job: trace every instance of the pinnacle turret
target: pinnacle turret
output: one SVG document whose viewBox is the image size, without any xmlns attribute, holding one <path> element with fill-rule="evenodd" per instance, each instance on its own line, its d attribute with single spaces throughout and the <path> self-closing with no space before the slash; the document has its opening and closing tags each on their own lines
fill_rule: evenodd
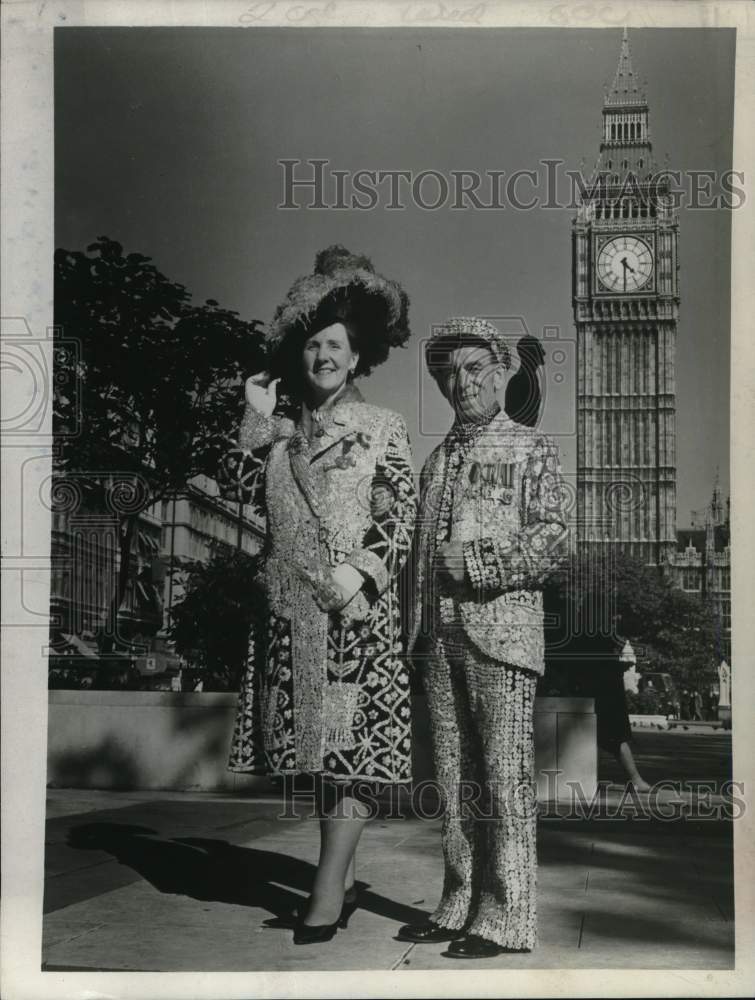
<svg viewBox="0 0 755 1000">
<path fill-rule="evenodd" d="M 612 85 L 605 99 L 605 107 L 646 105 L 646 98 L 642 83 L 632 67 L 631 56 L 627 29 L 624 27 L 618 65 Z"/>
</svg>

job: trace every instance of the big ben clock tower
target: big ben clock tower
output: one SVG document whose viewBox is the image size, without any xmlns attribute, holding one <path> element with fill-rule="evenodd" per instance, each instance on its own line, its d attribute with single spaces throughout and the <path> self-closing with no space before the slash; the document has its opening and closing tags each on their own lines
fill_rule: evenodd
<svg viewBox="0 0 755 1000">
<path fill-rule="evenodd" d="M 676 515 L 675 454 L 675 386 L 674 361 L 679 302 L 677 276 L 678 218 L 667 191 L 658 179 L 653 160 L 646 97 L 632 67 L 627 33 L 625 28 L 616 76 L 604 100 L 602 134 L 596 174 L 581 198 L 573 224 L 573 305 L 577 336 L 578 381 L 577 390 L 577 541 L 580 552 L 626 553 L 648 564 L 662 565 L 675 543 Z"/>
</svg>

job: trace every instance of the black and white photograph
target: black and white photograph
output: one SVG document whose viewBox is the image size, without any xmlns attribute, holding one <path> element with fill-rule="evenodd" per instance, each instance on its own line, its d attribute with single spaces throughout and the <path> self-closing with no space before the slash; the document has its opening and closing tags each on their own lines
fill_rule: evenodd
<svg viewBox="0 0 755 1000">
<path fill-rule="evenodd" d="M 507 4 L 154 4 L 53 5 L 35 15 L 6 8 L 5 76 L 26 65 L 30 118 L 4 122 L 3 159 L 14 166 L 4 196 L 3 385 L 5 699 L 7 729 L 4 866 L 25 932 L 23 949 L 3 956 L 9 996 L 362 996 L 751 995 L 751 660 L 748 645 L 752 544 L 748 518 L 753 387 L 748 298 L 753 254 L 751 192 L 752 25 L 743 7 L 686 3 L 677 22 L 663 5 L 532 5 L 530 23 Z M 49 104 L 35 104 L 35 71 L 48 75 Z"/>
</svg>

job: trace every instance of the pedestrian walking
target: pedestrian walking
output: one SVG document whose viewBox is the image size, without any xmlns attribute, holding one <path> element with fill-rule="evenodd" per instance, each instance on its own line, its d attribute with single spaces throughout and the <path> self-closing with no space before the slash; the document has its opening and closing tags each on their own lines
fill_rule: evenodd
<svg viewBox="0 0 755 1000">
<path fill-rule="evenodd" d="M 568 656 L 572 663 L 571 675 L 572 689 L 577 695 L 594 698 L 597 743 L 600 748 L 614 757 L 621 766 L 631 786 L 638 792 L 650 792 L 651 786 L 641 775 L 632 750 L 633 735 L 630 721 L 624 682 L 624 663 L 619 658 L 624 642 L 617 638 L 614 624 L 608 623 L 601 634 L 586 635 L 582 630 L 565 645 L 560 655 Z"/>
<path fill-rule="evenodd" d="M 488 320 L 457 317 L 436 328 L 426 350 L 426 364 L 455 415 L 453 428 L 424 464 L 414 563 L 414 617 L 411 644 L 424 633 L 430 640 L 430 655 L 421 666 L 428 699 L 435 769 L 445 795 L 442 841 L 445 873 L 441 900 L 426 923 L 402 926 L 399 939 L 417 942 L 451 941 L 445 955 L 452 958 L 481 958 L 507 951 L 530 951 L 536 944 L 536 805 L 534 783 L 533 713 L 536 683 L 544 668 L 542 584 L 560 562 L 566 530 L 562 506 L 562 484 L 556 447 L 543 434 L 510 421 L 498 402 L 511 362 L 502 334 Z"/>
<path fill-rule="evenodd" d="M 682 716 L 681 701 L 678 691 L 675 691 L 672 696 L 672 715 L 676 720 L 681 719 Z"/>
<path fill-rule="evenodd" d="M 248 379 L 246 409 L 237 441 L 229 443 L 219 476 L 224 494 L 253 505 L 267 525 L 260 581 L 266 604 L 258 662 L 252 655 L 242 687 L 229 765 L 235 771 L 315 776 L 320 824 L 320 857 L 310 901 L 297 918 L 294 941 L 301 944 L 330 940 L 358 904 L 354 887 L 354 855 L 376 790 L 411 780 L 409 671 L 402 656 L 397 577 L 410 549 L 416 510 L 410 449 L 404 420 L 394 412 L 367 404 L 353 381 L 387 359 L 390 347 L 406 343 L 408 298 L 398 284 L 376 274 L 370 261 L 335 245 L 317 255 L 314 273 L 295 282 L 274 318 L 268 334 L 270 371 Z M 275 412 L 279 388 L 288 403 L 286 417 Z"/>
<path fill-rule="evenodd" d="M 692 717 L 694 721 L 703 721 L 703 699 L 700 691 L 696 687 L 692 694 L 692 699 L 693 713 Z"/>
</svg>

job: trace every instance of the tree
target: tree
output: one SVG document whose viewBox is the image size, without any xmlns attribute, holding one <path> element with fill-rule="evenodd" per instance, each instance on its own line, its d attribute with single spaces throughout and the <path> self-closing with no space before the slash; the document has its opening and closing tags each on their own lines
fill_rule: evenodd
<svg viewBox="0 0 755 1000">
<path fill-rule="evenodd" d="M 682 685 L 699 683 L 703 675 L 715 665 L 715 616 L 709 604 L 674 587 L 666 576 L 656 567 L 646 565 L 621 553 L 613 563 L 603 563 L 594 558 L 574 556 L 547 597 L 545 608 L 558 617 L 559 625 L 551 630 L 549 641 L 550 660 L 558 665 L 558 650 L 576 655 L 586 647 L 604 652 L 614 649 L 618 652 L 624 641 L 629 640 L 644 669 L 671 672 Z"/>
<path fill-rule="evenodd" d="M 657 655 L 648 662 L 657 669 L 666 669 L 673 674 L 681 685 L 695 687 L 717 676 L 716 640 L 717 620 L 711 605 L 704 599 L 690 595 L 669 585 L 665 595 L 660 625 L 655 636 L 654 647 Z"/>
<path fill-rule="evenodd" d="M 250 632 L 261 611 L 262 596 L 256 583 L 257 559 L 220 543 L 215 548 L 209 561 L 205 563 L 196 562 L 182 569 L 183 596 L 173 607 L 170 635 L 174 642 L 177 653 L 194 668 L 201 672 L 205 690 L 238 690 L 242 671 L 246 662 Z"/>
<path fill-rule="evenodd" d="M 120 567 L 111 602 L 110 619 L 114 624 L 128 581 L 131 543 L 139 514 L 156 501 L 180 495 L 192 479 L 201 474 L 214 477 L 225 436 L 236 431 L 243 406 L 242 377 L 264 365 L 264 350 L 258 322 L 241 320 L 236 312 L 222 308 L 212 298 L 200 306 L 192 305 L 188 291 L 162 274 L 147 257 L 135 252 L 124 256 L 121 244 L 103 236 L 82 252 L 58 249 L 55 255 L 55 335 L 62 349 L 56 352 L 56 386 L 53 403 L 54 430 L 56 434 L 55 476 L 59 479 L 71 473 L 83 474 L 98 486 L 103 504 L 116 514 L 119 524 Z M 65 341 L 76 341 L 76 351 L 65 350 Z M 106 648 L 112 647 L 112 637 L 102 639 Z M 113 479 L 119 480 L 119 489 L 112 490 Z"/>
</svg>

